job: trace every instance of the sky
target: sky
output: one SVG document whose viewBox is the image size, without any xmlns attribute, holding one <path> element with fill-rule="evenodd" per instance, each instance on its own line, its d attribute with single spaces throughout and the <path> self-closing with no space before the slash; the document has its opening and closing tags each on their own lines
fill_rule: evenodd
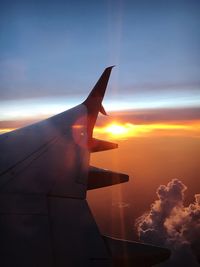
<svg viewBox="0 0 200 267">
<path fill-rule="evenodd" d="M 169 1 L 156 0 L 150 1 L 59 1 L 20 1 L 0 1 L 0 8 L 0 108 L 1 120 L 24 119 L 55 114 L 77 104 L 84 99 L 95 83 L 104 68 L 110 65 L 116 65 L 110 80 L 110 87 L 104 104 L 107 110 L 176 107 L 198 107 L 200 102 L 200 85 L 199 72 L 200 68 L 199 51 L 200 38 L 199 1 Z"/>
<path fill-rule="evenodd" d="M 195 234 L 188 229 L 187 236 L 179 234 L 171 227 L 179 223 L 190 229 L 197 229 L 200 233 L 200 225 L 194 220 L 186 221 L 185 214 L 192 218 L 191 211 L 198 212 L 200 208 L 197 195 L 200 191 L 199 177 L 200 173 L 199 159 L 200 147 L 200 24 L 199 14 L 200 4 L 199 0 L 145 0 L 59 1 L 31 1 L 0 1 L 0 134 L 45 118 L 79 104 L 85 99 L 106 66 L 114 65 L 103 105 L 110 116 L 100 116 L 94 131 L 95 137 L 118 143 L 120 149 L 92 154 L 91 165 L 126 173 L 131 177 L 129 183 L 92 191 L 87 194 L 89 202 L 101 231 L 109 235 L 148 242 L 152 241 L 148 235 L 144 235 L 145 230 L 154 229 L 154 233 L 166 230 L 165 240 L 170 240 L 171 244 L 159 241 L 155 244 L 176 248 L 180 259 L 185 251 L 192 266 L 196 266 L 197 262 L 190 250 L 196 243 Z M 169 212 L 161 226 L 151 214 L 157 213 L 157 206 L 160 211 L 159 216 L 163 216 L 161 207 Z M 164 204 L 174 200 L 174 192 L 181 196 L 175 199 L 173 209 Z M 174 255 L 173 262 L 163 266 L 178 266 Z M 179 238 L 172 242 L 172 233 Z M 199 212 L 196 217 L 200 221 Z M 144 229 L 144 224 L 150 228 Z M 186 242 L 190 248 L 185 247 Z"/>
</svg>

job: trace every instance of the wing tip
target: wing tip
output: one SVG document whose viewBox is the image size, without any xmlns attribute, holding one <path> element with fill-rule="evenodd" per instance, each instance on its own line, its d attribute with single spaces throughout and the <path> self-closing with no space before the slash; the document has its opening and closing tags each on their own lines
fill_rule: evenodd
<svg viewBox="0 0 200 267">
<path fill-rule="evenodd" d="M 112 65 L 110 66 L 105 68 L 105 70 L 114 68 L 116 65 Z"/>
<path fill-rule="evenodd" d="M 93 128 L 97 118 L 99 112 L 100 112 L 104 115 L 108 115 L 102 105 L 102 103 L 105 93 L 110 76 L 112 69 L 114 66 L 115 65 L 111 66 L 110 66 L 105 69 L 98 80 L 95 85 L 86 99 L 82 104 L 87 108 L 88 115 L 90 118 L 88 122 L 90 124 L 89 129 L 90 127 L 90 135 L 92 135 Z"/>
<path fill-rule="evenodd" d="M 116 66 L 114 65 L 113 65 L 104 69 L 104 70 L 102 74 L 97 82 L 93 88 L 85 101 L 83 102 L 87 107 L 91 105 L 91 104 L 94 105 L 94 104 L 100 107 L 101 105 L 102 99 L 103 101 L 104 96 L 107 86 L 110 76 L 112 68 Z M 98 98 L 98 99 L 95 104 L 94 102 L 93 102 L 94 98 Z M 91 103 L 92 101 L 93 103 Z"/>
</svg>

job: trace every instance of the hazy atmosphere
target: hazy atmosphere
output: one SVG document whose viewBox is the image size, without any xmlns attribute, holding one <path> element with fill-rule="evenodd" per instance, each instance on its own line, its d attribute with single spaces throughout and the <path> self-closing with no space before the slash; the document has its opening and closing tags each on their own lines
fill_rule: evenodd
<svg viewBox="0 0 200 267">
<path fill-rule="evenodd" d="M 111 65 L 116 65 L 112 72 L 103 104 L 109 116 L 99 116 L 93 135 L 99 139 L 110 140 L 119 144 L 119 149 L 92 154 L 91 165 L 125 173 L 131 177 L 128 183 L 107 188 L 90 191 L 88 195 L 89 202 L 102 233 L 113 236 L 169 247 L 173 250 L 171 260 L 158 266 L 199 266 L 200 254 L 200 194 L 200 166 L 199 162 L 200 146 L 200 21 L 199 13 L 200 5 L 199 0 L 163 0 L 79 1 L 20 1 L 0 1 L 0 133 L 4 133 L 51 116 L 81 103 L 86 97 L 105 68 Z"/>
</svg>

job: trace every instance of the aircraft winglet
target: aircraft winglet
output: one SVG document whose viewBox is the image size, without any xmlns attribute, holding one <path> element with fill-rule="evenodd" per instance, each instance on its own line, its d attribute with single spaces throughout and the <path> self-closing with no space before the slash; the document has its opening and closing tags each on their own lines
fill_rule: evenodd
<svg viewBox="0 0 200 267">
<path fill-rule="evenodd" d="M 102 105 L 102 101 L 104 97 L 106 89 L 111 72 L 111 71 L 114 66 L 111 66 L 106 68 L 93 88 L 87 98 L 82 104 L 84 104 L 86 107 L 88 111 L 88 126 L 89 124 L 88 130 L 89 128 L 88 133 L 90 137 L 92 134 L 93 128 L 95 124 L 98 114 L 100 111 L 103 115 L 107 115 L 107 114 L 103 106 Z"/>
<path fill-rule="evenodd" d="M 102 102 L 102 100 L 104 96 L 105 92 L 108 82 L 111 72 L 111 71 L 114 66 L 115 65 L 108 67 L 104 70 L 104 71 L 99 79 L 92 90 L 87 98 L 84 103 L 86 103 L 92 99 L 90 98 L 98 97 Z"/>
<path fill-rule="evenodd" d="M 90 93 L 87 98 L 83 103 L 88 109 L 89 110 L 94 110 L 98 109 L 98 112 L 100 112 L 105 115 L 107 115 L 102 105 L 102 100 L 103 100 L 106 89 L 111 72 L 111 71 L 114 66 L 115 65 L 108 67 L 104 70 L 104 71 L 99 79 Z"/>
</svg>

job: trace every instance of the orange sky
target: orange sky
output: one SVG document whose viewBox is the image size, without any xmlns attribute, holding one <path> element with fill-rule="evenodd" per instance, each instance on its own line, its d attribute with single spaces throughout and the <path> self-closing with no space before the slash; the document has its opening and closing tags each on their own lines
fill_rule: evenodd
<svg viewBox="0 0 200 267">
<path fill-rule="evenodd" d="M 109 123 L 104 126 L 96 126 L 94 130 L 94 136 L 98 138 L 106 138 L 116 140 L 121 140 L 130 139 L 136 137 L 162 136 L 187 136 L 200 137 L 200 121 L 196 121 L 190 122 L 190 121 L 167 123 L 163 122 L 146 124 L 135 124 L 128 122 L 122 122 L 114 121 Z"/>
<path fill-rule="evenodd" d="M 115 116 L 114 120 L 109 117 L 100 118 L 99 126 L 94 129 L 94 136 L 100 139 L 109 140 L 119 144 L 119 148 L 114 150 L 92 154 L 91 159 L 91 165 L 125 173 L 130 176 L 129 182 L 124 184 L 113 186 L 109 188 L 95 190 L 88 192 L 88 199 L 102 231 L 113 236 L 129 238 L 136 238 L 133 233 L 134 219 L 141 215 L 148 209 L 150 204 L 156 199 L 156 190 L 160 184 L 167 184 L 171 179 L 176 178 L 180 179 L 188 188 L 186 195 L 186 203 L 193 203 L 193 197 L 195 193 L 200 193 L 200 166 L 199 162 L 200 148 L 200 120 L 196 119 L 184 120 L 184 118 L 177 119 L 174 114 L 175 119 L 156 120 L 140 121 L 134 124 L 134 120 L 127 120 L 127 116 L 124 118 Z"/>
<path fill-rule="evenodd" d="M 133 223 L 134 219 L 142 214 L 156 198 L 156 190 L 160 184 L 167 184 L 171 179 L 176 178 L 180 179 L 188 188 L 186 195 L 186 203 L 193 202 L 193 195 L 200 192 L 200 166 L 199 162 L 200 148 L 200 138 L 198 137 L 172 135 L 168 136 L 150 136 L 130 138 L 130 139 L 118 141 L 119 148 L 114 150 L 92 154 L 91 161 L 91 165 L 125 173 L 129 175 L 130 179 L 128 183 L 114 186 L 109 188 L 94 190 L 88 193 L 88 197 L 100 226 L 105 233 L 123 236 L 127 238 L 132 234 Z M 115 223 L 111 224 L 100 218 L 109 218 L 111 214 Z M 121 227 L 121 222 L 126 222 L 126 227 Z M 124 208 L 120 208 L 121 203 L 127 206 Z"/>
<path fill-rule="evenodd" d="M 102 232 L 115 236 L 129 238 L 133 235 L 133 231 L 134 219 L 143 213 L 156 198 L 156 190 L 160 184 L 167 184 L 171 179 L 176 178 L 180 179 L 188 188 L 186 195 L 186 202 L 192 202 L 194 193 L 200 193 L 200 166 L 199 162 L 200 148 L 200 116 L 199 110 L 168 110 L 154 111 L 138 111 L 122 113 L 111 113 L 110 116 L 100 116 L 94 130 L 94 136 L 100 139 L 109 140 L 119 144 L 119 148 L 114 150 L 91 154 L 91 165 L 125 173 L 130 176 L 130 182 L 102 189 L 94 190 L 88 192 L 88 199 Z M 33 120 L 29 121 L 0 122 L 0 132 L 6 131 L 32 123 Z"/>
</svg>

